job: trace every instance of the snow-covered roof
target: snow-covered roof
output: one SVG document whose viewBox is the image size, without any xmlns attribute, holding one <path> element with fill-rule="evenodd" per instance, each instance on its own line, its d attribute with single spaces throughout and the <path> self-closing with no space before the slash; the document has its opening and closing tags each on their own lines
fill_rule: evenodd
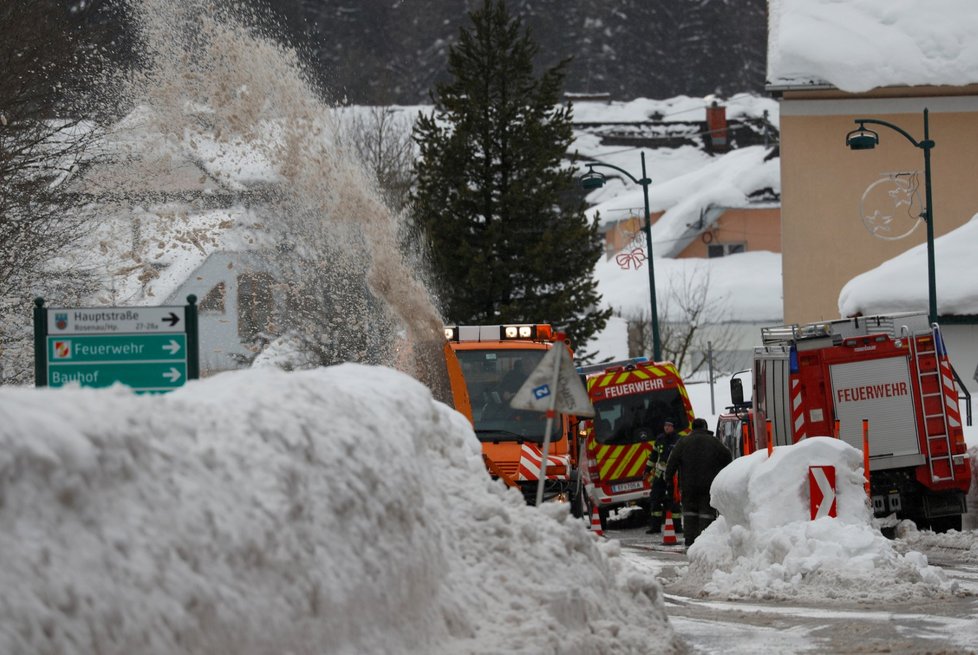
<svg viewBox="0 0 978 655">
<path fill-rule="evenodd" d="M 864 92 L 877 87 L 931 85 L 965 85 L 978 82 L 978 4 L 971 0 L 901 0 L 894 2 L 873 0 L 769 0 L 768 84 L 775 88 L 827 84 L 849 92 Z"/>
<path fill-rule="evenodd" d="M 640 179 L 642 153 L 650 180 L 650 205 L 653 212 L 664 212 L 653 227 L 653 248 L 659 317 L 670 321 L 669 296 L 683 285 L 709 282 L 709 304 L 725 321 L 748 322 L 780 321 L 783 315 L 780 253 L 752 252 L 708 260 L 672 260 L 726 208 L 757 206 L 750 194 L 768 188 L 780 194 L 780 171 L 777 157 L 768 158 L 772 151 L 762 146 L 748 146 L 717 156 L 689 144 L 678 147 L 630 147 L 604 143 L 598 135 L 583 129 L 576 129 L 574 147 L 584 159 L 618 166 Z M 682 97 L 660 100 L 641 98 L 626 102 L 574 102 L 574 120 L 576 124 L 648 121 L 706 121 L 706 109 L 717 99 Z M 648 268 L 622 267 L 615 258 L 600 260 L 594 270 L 603 304 L 623 312 L 626 316 L 650 311 Z M 595 168 L 608 177 L 604 186 L 587 194 L 590 218 L 600 213 L 600 221 L 609 222 L 644 214 L 644 191 L 612 169 Z M 777 129 L 779 122 L 779 103 L 774 99 L 746 94 L 720 100 L 729 119 L 752 120 L 764 119 Z M 623 359 L 629 354 L 623 319 L 612 318 L 604 332 L 596 335 L 586 348 L 604 358 Z"/>
<path fill-rule="evenodd" d="M 776 125 L 778 115 L 776 102 L 768 98 L 746 93 L 740 93 L 728 98 L 710 96 L 700 97 L 681 96 L 665 99 L 638 98 L 628 101 L 597 102 L 593 101 L 573 101 L 573 123 L 618 122 L 634 122 L 652 120 L 667 122 L 672 121 L 706 121 L 706 110 L 714 101 L 725 107 L 727 119 L 743 119 L 760 118 L 767 110 L 769 119 Z"/>
<path fill-rule="evenodd" d="M 650 187 L 649 198 L 652 213 L 665 212 L 652 226 L 653 249 L 656 257 L 676 257 L 699 233 L 712 227 L 707 218 L 715 220 L 720 214 L 708 212 L 712 208 L 740 208 L 752 205 L 751 195 L 766 188 L 780 194 L 780 177 L 779 158 L 770 156 L 772 151 L 762 146 L 753 146 L 728 152 L 682 175 Z M 591 207 L 588 211 L 590 218 L 599 213 L 603 220 L 623 218 L 630 214 L 641 216 L 644 211 L 644 191 L 638 188 Z"/>
</svg>

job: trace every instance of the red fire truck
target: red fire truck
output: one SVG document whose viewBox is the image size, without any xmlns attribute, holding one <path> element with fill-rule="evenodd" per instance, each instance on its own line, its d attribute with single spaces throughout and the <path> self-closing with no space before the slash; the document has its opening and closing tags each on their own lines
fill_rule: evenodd
<svg viewBox="0 0 978 655">
<path fill-rule="evenodd" d="M 577 369 L 584 379 L 596 414 L 594 419 L 583 422 L 583 439 L 580 444 L 581 482 L 575 491 L 589 510 L 596 505 L 603 528 L 611 510 L 622 506 L 647 503 L 651 485 L 644 477 L 646 463 L 655 437 L 663 431 L 663 424 L 666 419 L 672 420 L 679 434 L 686 434 L 694 417 L 692 407 L 682 378 L 672 362 L 651 362 L 633 359 L 614 363 Z"/>
<path fill-rule="evenodd" d="M 762 329 L 762 347 L 755 350 L 753 377 L 754 448 L 767 448 L 769 433 L 774 445 L 791 444 L 807 436 L 837 436 L 862 451 L 863 421 L 867 420 L 872 502 L 875 515 L 911 519 L 919 526 L 942 531 L 961 528 L 961 516 L 966 510 L 965 498 L 971 482 L 971 471 L 963 431 L 955 375 L 943 344 L 939 327 L 929 325 L 925 313 L 911 313 L 842 319 L 803 325 L 789 325 Z"/>
</svg>

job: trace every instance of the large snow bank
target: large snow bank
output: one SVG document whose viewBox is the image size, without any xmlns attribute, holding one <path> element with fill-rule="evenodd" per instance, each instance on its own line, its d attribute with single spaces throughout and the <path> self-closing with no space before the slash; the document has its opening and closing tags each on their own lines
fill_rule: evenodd
<svg viewBox="0 0 978 655">
<path fill-rule="evenodd" d="M 843 441 L 827 437 L 813 437 L 791 446 L 776 447 L 770 458 L 765 450 L 735 460 L 718 475 L 711 489 L 711 503 L 721 514 L 688 551 L 690 567 L 682 584 L 701 588 L 702 593 L 715 596 L 765 598 L 829 598 L 871 602 L 955 593 L 956 588 L 939 569 L 929 566 L 925 556 L 913 550 L 902 554 L 871 523 L 871 513 L 865 497 L 861 452 Z M 836 476 L 837 516 L 810 520 L 808 472 L 811 465 L 834 465 Z"/>
<path fill-rule="evenodd" d="M 665 652 L 681 647 L 665 619 L 658 583 L 622 563 L 616 543 L 600 544 L 560 505 L 533 508 L 486 475 L 476 439 L 463 416 L 436 402 L 422 384 L 388 369 L 349 365 L 289 374 L 271 368 L 230 373 L 191 383 L 167 396 L 136 396 L 123 389 L 1 389 L 0 398 L 0 651 L 5 654 L 242 653 L 638 653 Z"/>
<path fill-rule="evenodd" d="M 840 316 L 851 316 L 860 313 L 867 315 L 908 311 L 919 311 L 928 305 L 927 244 L 920 244 L 850 280 L 841 290 L 838 302 Z M 978 275 L 978 265 L 974 256 L 974 245 L 978 240 L 978 213 L 965 224 L 934 240 L 935 272 L 939 285 L 937 308 L 940 315 L 956 314 L 961 315 L 978 314 L 978 298 L 973 281 Z"/>
</svg>

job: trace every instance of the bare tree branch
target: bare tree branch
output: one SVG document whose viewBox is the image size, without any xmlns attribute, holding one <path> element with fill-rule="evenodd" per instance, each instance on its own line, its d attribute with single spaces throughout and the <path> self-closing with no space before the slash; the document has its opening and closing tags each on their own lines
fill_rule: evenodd
<svg viewBox="0 0 978 655">
<path fill-rule="evenodd" d="M 412 166 L 416 155 L 416 147 L 411 137 L 414 120 L 404 115 L 400 115 L 390 108 L 377 106 L 369 108 L 367 112 L 350 114 L 345 124 L 345 131 L 337 135 L 338 145 L 352 150 L 374 178 L 386 203 L 395 212 L 401 212 L 406 205 L 413 178 Z"/>
<path fill-rule="evenodd" d="M 91 149 L 101 133 L 99 125 L 83 116 L 83 108 L 92 106 L 79 92 L 79 88 L 92 84 L 99 73 L 99 52 L 86 39 L 90 38 L 63 4 L 42 0 L 35 2 L 11 2 L 0 5 L 0 192 L 0 362 L 6 360 L 0 381 L 26 381 L 30 374 L 30 324 L 32 296 L 54 294 L 61 302 L 77 298 L 92 287 L 95 279 L 83 265 L 63 259 L 94 224 L 92 213 L 62 191 L 66 183 L 90 157 Z"/>
<path fill-rule="evenodd" d="M 710 306 L 709 302 L 710 274 L 695 272 L 672 280 L 668 292 L 660 299 L 658 311 L 660 318 L 660 339 L 663 358 L 674 363 L 683 375 L 689 376 L 705 369 L 709 365 L 708 352 L 712 343 L 715 369 L 726 370 L 735 362 L 731 354 L 737 341 L 736 335 L 729 321 L 729 313 L 724 302 Z M 650 356 L 653 350 L 650 317 L 647 311 L 623 313 L 617 313 L 628 321 L 629 345 L 629 356 Z"/>
</svg>

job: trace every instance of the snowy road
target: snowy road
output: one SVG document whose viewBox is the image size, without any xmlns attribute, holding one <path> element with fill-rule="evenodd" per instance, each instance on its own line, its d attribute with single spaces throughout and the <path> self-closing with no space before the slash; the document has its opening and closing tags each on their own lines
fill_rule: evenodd
<svg viewBox="0 0 978 655">
<path fill-rule="evenodd" d="M 778 653 L 978 653 L 978 564 L 968 552 L 944 548 L 925 551 L 931 564 L 941 567 L 947 576 L 957 582 L 965 593 L 959 597 L 901 603 L 866 600 L 861 601 L 826 599 L 824 603 L 699 598 L 685 595 L 678 583 L 687 565 L 681 547 L 661 547 L 661 538 L 648 536 L 641 528 L 610 529 L 605 536 L 621 541 L 624 557 L 637 567 L 654 573 L 665 587 L 667 611 L 674 628 L 690 645 L 695 653 L 732 655 Z"/>
</svg>

